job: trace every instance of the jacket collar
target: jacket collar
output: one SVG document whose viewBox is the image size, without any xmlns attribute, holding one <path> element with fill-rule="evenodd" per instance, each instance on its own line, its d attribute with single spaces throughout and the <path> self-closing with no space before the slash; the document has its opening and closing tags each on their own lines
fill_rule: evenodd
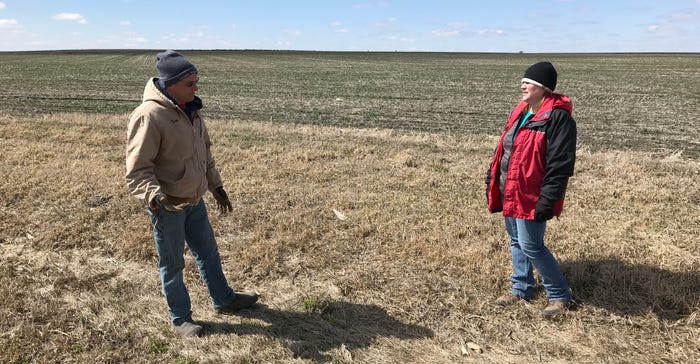
<svg viewBox="0 0 700 364">
<path fill-rule="evenodd" d="M 554 109 L 562 109 L 572 114 L 573 106 L 569 97 L 562 94 L 553 93 L 545 97 L 545 99 L 538 111 L 529 121 L 539 121 L 548 119 Z M 509 123 L 517 120 L 527 107 L 527 103 L 525 101 L 521 101 L 514 109 L 508 119 Z"/>
</svg>

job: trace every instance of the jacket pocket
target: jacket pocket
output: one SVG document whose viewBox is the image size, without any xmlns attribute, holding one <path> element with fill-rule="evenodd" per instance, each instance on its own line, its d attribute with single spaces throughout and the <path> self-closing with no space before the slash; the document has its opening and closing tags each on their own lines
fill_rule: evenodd
<svg viewBox="0 0 700 364">
<path fill-rule="evenodd" d="M 200 173 L 197 173 L 197 168 L 195 158 L 187 158 L 184 162 L 184 166 L 180 168 L 180 173 L 170 173 L 162 178 L 159 178 L 163 192 L 173 196 L 187 198 L 191 197 L 195 194 L 200 183 Z"/>
</svg>

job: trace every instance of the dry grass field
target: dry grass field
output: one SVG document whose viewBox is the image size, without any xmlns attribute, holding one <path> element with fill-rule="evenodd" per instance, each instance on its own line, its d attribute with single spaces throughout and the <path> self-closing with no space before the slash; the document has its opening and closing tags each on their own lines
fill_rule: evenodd
<svg viewBox="0 0 700 364">
<path fill-rule="evenodd" d="M 239 73 L 219 79 L 204 72 L 202 91 L 216 158 L 235 210 L 225 216 L 209 210 L 227 275 L 234 289 L 254 289 L 261 293 L 261 306 L 237 316 L 215 315 L 190 255 L 185 278 L 193 300 L 194 318 L 205 325 L 205 337 L 184 340 L 173 334 L 160 288 L 148 216 L 125 189 L 124 176 L 125 122 L 153 68 L 149 54 L 33 54 L 27 72 L 18 67 L 24 54 L 0 54 L 0 76 L 9 87 L 0 92 L 0 176 L 0 363 L 151 363 L 692 363 L 700 358 L 700 163 L 698 123 L 700 61 L 696 55 L 650 58 L 627 56 L 561 56 L 563 89 L 581 106 L 575 115 L 581 134 L 575 175 L 570 184 L 563 216 L 549 223 L 546 238 L 570 282 L 578 307 L 555 319 L 544 319 L 539 312 L 546 302 L 543 291 L 533 301 L 502 309 L 492 302 L 509 287 L 510 257 L 502 217 L 486 212 L 483 180 L 504 114 L 517 97 L 517 76 L 537 56 L 500 56 L 412 55 L 400 66 L 401 56 L 330 55 L 323 63 L 319 54 L 249 55 L 277 61 L 259 62 L 234 57 Z M 599 68 L 598 74 L 614 75 L 617 68 L 652 69 L 654 62 L 672 64 L 664 72 L 676 82 L 676 88 L 653 79 L 636 83 L 624 77 L 586 82 L 590 72 L 574 73 L 578 65 Z M 58 61 L 80 67 L 85 61 L 103 66 L 104 75 L 92 66 L 68 76 L 60 72 L 50 78 L 45 66 Z M 224 53 L 191 57 L 217 70 L 232 66 Z M 466 81 L 465 64 L 479 80 L 492 71 L 494 87 Z M 431 62 L 440 66 L 420 77 L 410 73 Z M 347 69 L 343 80 L 328 75 L 328 66 Z M 137 64 L 133 69 L 117 68 L 115 62 Z M 85 73 L 92 74 L 92 83 L 79 83 Z M 359 77 L 366 71 L 376 76 L 370 81 Z M 287 66 L 293 76 L 280 78 Z"/>
</svg>

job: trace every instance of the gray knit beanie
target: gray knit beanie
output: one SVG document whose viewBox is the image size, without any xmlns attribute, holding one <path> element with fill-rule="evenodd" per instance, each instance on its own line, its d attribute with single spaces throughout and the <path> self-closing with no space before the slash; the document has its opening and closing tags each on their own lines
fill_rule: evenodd
<svg viewBox="0 0 700 364">
<path fill-rule="evenodd" d="M 194 73 L 198 73 L 196 67 L 181 54 L 173 50 L 167 50 L 156 55 L 157 61 L 156 67 L 159 74 L 159 79 L 158 81 L 161 87 L 165 89 L 186 77 Z"/>
</svg>

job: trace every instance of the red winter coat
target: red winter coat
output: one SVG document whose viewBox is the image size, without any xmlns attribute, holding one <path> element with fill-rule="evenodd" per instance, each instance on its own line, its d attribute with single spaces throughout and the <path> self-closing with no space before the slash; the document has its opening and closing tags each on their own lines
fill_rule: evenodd
<svg viewBox="0 0 700 364">
<path fill-rule="evenodd" d="M 572 104 L 567 96 L 559 94 L 552 94 L 547 96 L 539 109 L 516 134 L 508 166 L 503 197 L 499 187 L 501 161 L 503 156 L 503 141 L 507 133 L 524 115 L 527 103 L 522 101 L 514 108 L 509 117 L 496 149 L 486 178 L 488 207 L 489 211 L 493 213 L 502 211 L 504 216 L 530 220 L 534 219 L 535 211 L 552 213 L 560 217 L 569 176 L 573 175 L 575 161 L 576 141 L 576 124 L 571 116 Z"/>
</svg>

